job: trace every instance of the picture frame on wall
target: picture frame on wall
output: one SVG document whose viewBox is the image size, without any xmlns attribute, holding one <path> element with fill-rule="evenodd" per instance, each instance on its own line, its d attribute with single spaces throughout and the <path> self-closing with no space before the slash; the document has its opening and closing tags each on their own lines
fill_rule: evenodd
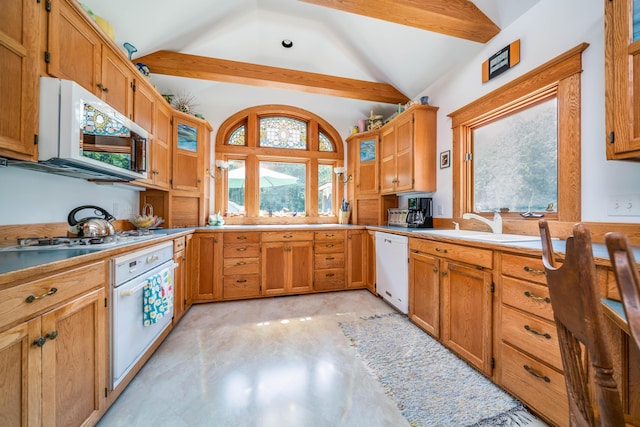
<svg viewBox="0 0 640 427">
<path fill-rule="evenodd" d="M 442 152 L 440 154 L 440 169 L 442 169 L 450 167 L 450 156 L 451 152 L 452 151 L 449 150 Z"/>
</svg>

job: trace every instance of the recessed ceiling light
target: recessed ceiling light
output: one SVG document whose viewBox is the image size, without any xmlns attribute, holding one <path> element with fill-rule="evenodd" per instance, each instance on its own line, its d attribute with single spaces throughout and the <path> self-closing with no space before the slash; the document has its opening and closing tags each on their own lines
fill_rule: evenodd
<svg viewBox="0 0 640 427">
<path fill-rule="evenodd" d="M 292 41 L 288 39 L 284 39 L 282 42 L 282 46 L 286 48 L 291 48 L 293 46 L 293 42 Z"/>
</svg>

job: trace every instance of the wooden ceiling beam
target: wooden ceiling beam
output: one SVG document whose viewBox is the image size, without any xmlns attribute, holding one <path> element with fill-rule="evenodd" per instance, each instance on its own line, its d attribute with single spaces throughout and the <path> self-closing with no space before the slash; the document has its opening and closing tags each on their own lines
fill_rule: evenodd
<svg viewBox="0 0 640 427">
<path fill-rule="evenodd" d="M 485 43 L 499 33 L 500 28 L 483 13 L 475 4 L 467 0 L 328 0 L 299 0 L 309 3 L 382 20 L 403 25 L 409 26 L 477 42 Z"/>
<path fill-rule="evenodd" d="M 136 61 L 146 64 L 152 73 L 194 78 L 208 80 L 273 88 L 293 90 L 303 92 L 393 104 L 406 103 L 409 99 L 394 87 L 388 84 L 351 79 L 321 74 L 293 70 L 247 63 L 166 51 L 159 51 L 136 59 Z"/>
</svg>

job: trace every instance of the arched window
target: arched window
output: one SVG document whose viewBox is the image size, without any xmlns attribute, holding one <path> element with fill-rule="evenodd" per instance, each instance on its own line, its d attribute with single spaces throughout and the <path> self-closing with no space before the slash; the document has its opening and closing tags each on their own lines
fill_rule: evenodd
<svg viewBox="0 0 640 427">
<path fill-rule="evenodd" d="M 222 124 L 216 136 L 215 162 L 215 210 L 225 214 L 227 223 L 233 224 L 286 223 L 336 223 L 339 203 L 343 193 L 343 184 L 333 172 L 334 168 L 344 166 L 343 145 L 339 134 L 329 123 L 314 114 L 299 108 L 277 105 L 267 105 L 248 108 L 233 115 Z"/>
</svg>

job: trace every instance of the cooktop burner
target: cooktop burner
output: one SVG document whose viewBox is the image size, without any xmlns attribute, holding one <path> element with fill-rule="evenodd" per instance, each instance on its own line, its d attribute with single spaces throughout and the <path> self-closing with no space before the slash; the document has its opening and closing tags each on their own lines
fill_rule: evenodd
<svg viewBox="0 0 640 427">
<path fill-rule="evenodd" d="M 118 232 L 116 235 L 101 237 L 73 237 L 57 236 L 51 237 L 47 236 L 39 237 L 25 237 L 17 239 L 16 245 L 0 247 L 0 251 L 31 250 L 39 250 L 76 249 L 101 249 L 108 248 L 139 241 L 163 235 L 165 233 L 149 230 L 130 230 Z"/>
</svg>

